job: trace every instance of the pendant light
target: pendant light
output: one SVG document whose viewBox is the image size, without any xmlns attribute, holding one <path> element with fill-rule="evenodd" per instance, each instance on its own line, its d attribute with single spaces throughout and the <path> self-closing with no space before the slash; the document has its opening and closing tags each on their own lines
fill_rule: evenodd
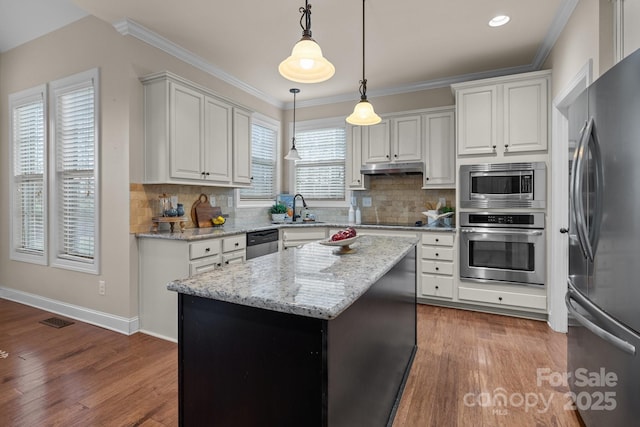
<svg viewBox="0 0 640 427">
<path fill-rule="evenodd" d="M 362 28 L 363 32 L 362 47 L 363 45 L 362 54 L 362 79 L 360 82 L 360 87 L 359 91 L 361 95 L 360 102 L 356 105 L 352 114 L 345 119 L 349 124 L 362 126 L 369 125 L 373 125 L 378 123 L 382 120 L 375 112 L 372 106 L 367 99 L 366 92 L 367 81 L 365 77 L 365 0 L 363 0 L 362 17 Z"/>
<path fill-rule="evenodd" d="M 296 120 L 295 116 L 296 110 L 296 94 L 300 92 L 300 89 L 292 88 L 288 91 L 294 95 L 293 111 L 293 125 L 292 142 L 292 146 L 289 152 L 285 157 L 286 160 L 299 160 L 301 159 L 295 146 L 295 128 Z"/>
<path fill-rule="evenodd" d="M 322 50 L 312 37 L 311 26 L 311 5 L 305 0 L 305 7 L 300 7 L 299 11 L 303 14 L 300 19 L 300 25 L 303 30 L 302 37 L 293 47 L 291 55 L 279 64 L 278 68 L 281 75 L 287 79 L 295 82 L 304 83 L 316 83 L 325 81 L 332 77 L 335 72 L 335 67 L 327 59 L 322 56 Z M 303 18 L 306 23 L 303 25 Z"/>
</svg>

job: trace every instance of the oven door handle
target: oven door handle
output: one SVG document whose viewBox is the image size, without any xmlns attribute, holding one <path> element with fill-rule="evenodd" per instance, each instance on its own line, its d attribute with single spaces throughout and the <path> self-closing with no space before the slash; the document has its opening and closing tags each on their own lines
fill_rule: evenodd
<svg viewBox="0 0 640 427">
<path fill-rule="evenodd" d="M 469 233 L 492 234 L 499 234 L 503 235 L 510 234 L 524 235 L 533 236 L 538 236 L 543 235 L 543 230 L 532 230 L 510 229 L 505 229 L 497 230 L 499 229 L 476 228 L 461 228 L 461 233 Z"/>
</svg>

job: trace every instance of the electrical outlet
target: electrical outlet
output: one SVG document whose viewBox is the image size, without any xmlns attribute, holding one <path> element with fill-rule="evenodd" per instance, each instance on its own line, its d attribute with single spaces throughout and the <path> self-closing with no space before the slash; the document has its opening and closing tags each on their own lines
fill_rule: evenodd
<svg viewBox="0 0 640 427">
<path fill-rule="evenodd" d="M 442 207 L 446 206 L 446 199 L 444 197 L 440 197 L 442 198 L 439 198 L 439 203 L 441 206 Z"/>
<path fill-rule="evenodd" d="M 356 206 L 357 204 L 357 198 L 356 196 L 352 196 L 351 199 L 351 204 L 352 206 Z"/>
<path fill-rule="evenodd" d="M 227 196 L 227 205 L 229 208 L 233 208 L 233 202 L 234 204 L 233 196 Z"/>
<path fill-rule="evenodd" d="M 98 289 L 98 293 L 103 296 L 106 295 L 106 282 L 103 280 L 99 280 Z"/>
<path fill-rule="evenodd" d="M 216 198 L 212 193 L 209 197 L 210 206 L 212 207 L 216 206 Z"/>
<path fill-rule="evenodd" d="M 372 198 L 370 197 L 363 197 L 362 200 L 362 206 L 365 207 L 371 207 L 372 205 Z"/>
</svg>

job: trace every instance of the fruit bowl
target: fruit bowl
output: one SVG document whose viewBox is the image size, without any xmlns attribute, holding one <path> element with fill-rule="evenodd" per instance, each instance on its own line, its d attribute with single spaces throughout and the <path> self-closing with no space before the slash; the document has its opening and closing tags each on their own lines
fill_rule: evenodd
<svg viewBox="0 0 640 427">
<path fill-rule="evenodd" d="M 356 251 L 355 249 L 349 247 L 349 245 L 355 242 L 360 236 L 355 236 L 350 238 L 339 240 L 333 241 L 329 239 L 319 241 L 320 244 L 327 246 L 336 246 L 340 248 L 340 250 L 334 253 L 343 254 L 352 253 Z"/>
</svg>

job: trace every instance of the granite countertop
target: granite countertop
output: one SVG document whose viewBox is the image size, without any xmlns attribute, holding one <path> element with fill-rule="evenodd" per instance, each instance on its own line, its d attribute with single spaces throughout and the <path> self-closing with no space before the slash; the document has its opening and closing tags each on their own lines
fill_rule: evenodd
<svg viewBox="0 0 640 427">
<path fill-rule="evenodd" d="M 167 288 L 171 291 L 238 304 L 321 319 L 333 319 L 354 302 L 411 250 L 419 239 L 410 237 L 361 236 L 350 246 L 356 253 L 337 255 L 338 247 L 313 242 L 300 247 L 252 259 L 240 264 L 233 264 L 188 278 L 169 282 Z"/>
<path fill-rule="evenodd" d="M 352 226 L 358 229 L 403 230 L 417 232 L 431 231 L 440 232 L 456 232 L 456 227 L 402 226 L 380 225 L 349 225 L 348 223 L 336 222 L 307 222 L 294 224 L 288 223 L 275 224 L 268 221 L 258 222 L 255 221 L 247 222 L 228 220 L 223 226 L 219 227 L 197 228 L 188 228 L 181 232 L 177 231 L 172 233 L 168 231 L 141 233 L 136 234 L 137 237 L 179 240 L 185 240 L 189 241 L 206 239 L 269 229 L 317 227 L 340 228 L 340 229 Z"/>
</svg>

